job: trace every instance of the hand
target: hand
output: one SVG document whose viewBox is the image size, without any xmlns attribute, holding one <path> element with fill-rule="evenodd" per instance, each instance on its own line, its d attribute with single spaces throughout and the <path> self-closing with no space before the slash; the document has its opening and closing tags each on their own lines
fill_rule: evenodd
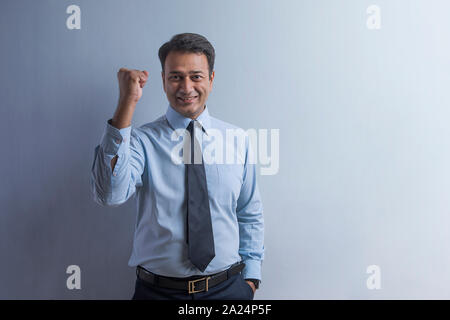
<svg viewBox="0 0 450 320">
<path fill-rule="evenodd" d="M 131 125 L 131 123 L 136 104 L 142 95 L 142 89 L 147 81 L 149 75 L 147 71 L 132 70 L 124 68 L 121 68 L 117 74 L 119 85 L 120 93 L 118 105 L 112 120 L 111 125 L 119 129 L 125 128 Z"/>
<path fill-rule="evenodd" d="M 132 103 L 136 104 L 142 96 L 142 89 L 145 85 L 148 79 L 149 73 L 146 71 L 133 70 L 125 68 L 121 68 L 117 74 L 119 84 L 120 94 L 119 101 L 125 103 Z"/>
<path fill-rule="evenodd" d="M 246 281 L 246 282 L 252 289 L 254 294 L 255 294 L 256 288 L 254 283 L 250 281 Z"/>
</svg>

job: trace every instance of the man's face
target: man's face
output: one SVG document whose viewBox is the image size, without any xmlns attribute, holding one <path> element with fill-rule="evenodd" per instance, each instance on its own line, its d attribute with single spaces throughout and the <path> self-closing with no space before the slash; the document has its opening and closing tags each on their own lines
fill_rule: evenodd
<svg viewBox="0 0 450 320">
<path fill-rule="evenodd" d="M 210 80 L 207 57 L 201 53 L 191 53 L 171 51 L 166 57 L 164 70 L 162 76 L 164 90 L 171 105 L 178 112 L 186 117 L 193 119 L 200 115 L 203 110 L 209 94 L 212 89 L 214 75 L 213 71 Z"/>
</svg>

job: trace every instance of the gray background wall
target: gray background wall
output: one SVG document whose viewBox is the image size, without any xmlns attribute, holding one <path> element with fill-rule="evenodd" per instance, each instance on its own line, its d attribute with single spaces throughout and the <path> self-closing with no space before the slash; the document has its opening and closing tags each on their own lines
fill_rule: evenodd
<svg viewBox="0 0 450 320">
<path fill-rule="evenodd" d="M 212 115 L 245 128 L 280 129 L 280 168 L 277 175 L 258 177 L 264 203 L 266 260 L 263 265 L 263 284 L 255 299 L 341 299 L 450 298 L 450 232 L 450 170 L 449 81 L 450 73 L 448 1 L 378 0 L 312 1 L 235 1 L 2 1 L 0 25 L 1 44 L 0 57 L 0 136 L 2 140 L 0 163 L 0 299 L 130 299 L 134 285 L 134 269 L 128 267 L 135 217 L 135 204 L 132 200 L 118 208 L 104 208 L 94 203 L 88 186 L 95 145 L 99 143 L 106 121 L 114 112 L 118 96 L 116 73 L 120 67 L 150 70 L 150 79 L 135 113 L 133 125 L 138 126 L 154 119 L 165 112 L 167 102 L 162 87 L 157 49 L 175 33 L 194 32 L 205 35 L 214 45 L 217 53 L 215 86 L 208 103 Z M 77 264 L 81 269 L 81 290 L 69 290 L 66 286 L 66 267 Z M 66 9 L 71 3 L 81 7 L 81 30 L 68 30 Z M 366 9 L 373 3 L 381 8 L 381 30 L 368 30 Z M 369 290 L 366 285 L 368 265 L 379 265 L 381 272 L 381 290 Z"/>
</svg>

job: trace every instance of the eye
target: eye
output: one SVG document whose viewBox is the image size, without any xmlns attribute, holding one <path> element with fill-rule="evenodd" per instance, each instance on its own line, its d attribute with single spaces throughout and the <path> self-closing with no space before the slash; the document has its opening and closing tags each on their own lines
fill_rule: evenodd
<svg viewBox="0 0 450 320">
<path fill-rule="evenodd" d="M 199 80 L 203 77 L 199 75 L 195 75 L 192 77 L 196 80 Z"/>
<path fill-rule="evenodd" d="M 171 80 L 178 80 L 179 78 L 179 76 L 178 75 L 174 75 L 168 78 Z"/>
</svg>

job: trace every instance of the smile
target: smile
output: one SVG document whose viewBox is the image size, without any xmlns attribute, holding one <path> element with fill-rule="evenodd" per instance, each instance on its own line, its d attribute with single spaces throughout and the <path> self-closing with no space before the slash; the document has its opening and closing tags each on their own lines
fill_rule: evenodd
<svg viewBox="0 0 450 320">
<path fill-rule="evenodd" d="M 194 96 L 196 97 L 192 97 L 182 98 L 180 97 L 176 98 L 186 103 L 188 103 L 192 102 L 196 99 L 197 99 L 198 96 Z"/>
</svg>

